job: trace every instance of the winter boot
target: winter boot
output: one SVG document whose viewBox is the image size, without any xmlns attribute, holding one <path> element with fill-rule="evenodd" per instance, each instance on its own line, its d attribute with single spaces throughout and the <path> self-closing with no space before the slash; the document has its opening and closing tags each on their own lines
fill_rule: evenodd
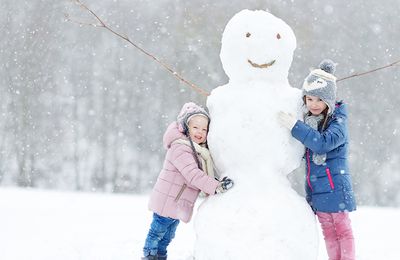
<svg viewBox="0 0 400 260">
<path fill-rule="evenodd" d="M 157 256 L 153 255 L 147 255 L 149 256 L 142 257 L 141 260 L 158 260 L 159 258 Z"/>
<path fill-rule="evenodd" d="M 167 255 L 157 255 L 157 259 L 160 260 L 167 260 Z"/>
</svg>

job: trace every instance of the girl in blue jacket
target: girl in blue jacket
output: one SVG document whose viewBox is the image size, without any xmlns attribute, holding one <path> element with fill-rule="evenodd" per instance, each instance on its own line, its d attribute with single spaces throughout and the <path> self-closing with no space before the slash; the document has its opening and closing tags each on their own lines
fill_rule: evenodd
<svg viewBox="0 0 400 260">
<path fill-rule="evenodd" d="M 306 111 L 303 122 L 291 115 L 283 112 L 278 113 L 278 121 L 290 130 L 292 135 L 306 147 L 305 157 L 306 161 L 306 199 L 318 217 L 324 236 L 327 252 L 330 260 L 351 260 L 355 259 L 354 239 L 348 212 L 354 211 L 356 207 L 348 163 L 348 138 L 346 105 L 341 102 L 336 102 L 336 79 L 333 75 L 336 65 L 330 60 L 323 60 L 317 69 L 313 70 L 304 81 L 302 92 Z"/>
</svg>

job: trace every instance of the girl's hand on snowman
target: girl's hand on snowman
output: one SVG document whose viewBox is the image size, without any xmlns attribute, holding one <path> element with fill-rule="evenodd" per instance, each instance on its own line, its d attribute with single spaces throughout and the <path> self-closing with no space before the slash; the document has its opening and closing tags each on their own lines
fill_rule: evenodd
<svg viewBox="0 0 400 260">
<path fill-rule="evenodd" d="M 233 180 L 225 176 L 220 182 L 215 192 L 215 194 L 223 193 L 232 188 L 234 184 Z"/>
<path fill-rule="evenodd" d="M 297 119 L 292 114 L 286 113 L 282 111 L 279 111 L 278 114 L 277 119 L 279 124 L 289 129 L 290 131 L 293 128 L 297 121 Z"/>
</svg>

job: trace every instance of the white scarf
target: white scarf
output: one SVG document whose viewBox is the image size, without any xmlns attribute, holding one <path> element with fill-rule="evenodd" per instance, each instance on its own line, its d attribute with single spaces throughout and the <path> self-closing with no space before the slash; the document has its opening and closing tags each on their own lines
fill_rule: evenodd
<svg viewBox="0 0 400 260">
<path fill-rule="evenodd" d="M 198 144 L 194 142 L 193 143 L 197 154 L 194 156 L 200 155 L 200 159 L 202 170 L 209 176 L 213 178 L 215 177 L 214 170 L 214 164 L 209 150 L 205 147 L 203 147 Z M 188 146 L 191 147 L 190 141 L 188 140 L 182 139 L 178 139 L 173 142 L 173 144 L 183 144 Z"/>
<path fill-rule="evenodd" d="M 312 115 L 306 115 L 304 119 L 305 123 L 311 127 L 312 128 L 318 131 L 318 127 L 321 121 L 323 121 L 324 117 L 324 115 L 322 114 L 320 114 L 316 116 Z M 317 165 L 321 165 L 325 163 L 326 161 L 327 155 L 326 153 L 322 154 L 319 154 L 313 153 L 313 157 L 312 158 L 313 162 Z"/>
</svg>

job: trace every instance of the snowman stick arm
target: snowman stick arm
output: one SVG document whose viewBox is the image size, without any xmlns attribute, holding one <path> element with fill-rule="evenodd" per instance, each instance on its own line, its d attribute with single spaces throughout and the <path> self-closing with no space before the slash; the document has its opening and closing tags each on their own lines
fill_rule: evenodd
<svg viewBox="0 0 400 260">
<path fill-rule="evenodd" d="M 351 78 L 365 75 L 371 73 L 387 68 L 397 65 L 399 62 L 400 64 L 400 60 L 398 60 L 384 66 L 379 67 L 365 72 L 359 73 L 355 73 L 351 75 L 347 76 L 343 78 L 338 79 L 337 82 Z"/>
<path fill-rule="evenodd" d="M 112 33 L 116 36 L 124 40 L 133 46 L 141 52 L 152 59 L 173 75 L 179 80 L 190 87 L 195 91 L 200 94 L 206 97 L 211 94 L 193 83 L 187 80 L 177 72 L 173 70 L 170 66 L 163 62 L 158 58 L 135 43 L 131 41 L 128 37 L 119 33 L 106 24 L 96 13 L 83 3 L 79 0 L 74 0 L 77 4 L 86 10 L 95 17 L 99 24 L 92 24 L 77 22 L 82 25 L 90 25 L 96 27 L 100 27 L 105 29 Z M 66 14 L 65 16 L 68 21 L 76 22 L 68 18 L 70 16 Z"/>
</svg>

